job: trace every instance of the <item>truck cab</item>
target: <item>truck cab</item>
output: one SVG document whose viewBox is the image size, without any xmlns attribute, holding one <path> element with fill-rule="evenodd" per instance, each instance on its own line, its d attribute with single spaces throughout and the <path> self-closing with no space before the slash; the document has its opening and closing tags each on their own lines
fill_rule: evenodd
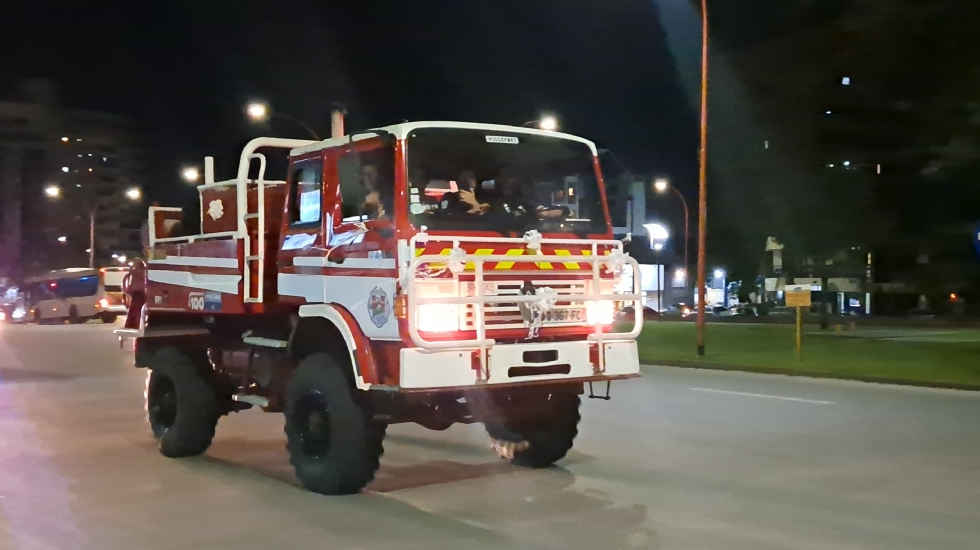
<svg viewBox="0 0 980 550">
<path fill-rule="evenodd" d="M 577 432 L 579 395 L 615 380 L 639 375 L 636 339 L 643 321 L 638 313 L 628 327 L 614 324 L 615 312 L 627 306 L 642 312 L 637 264 L 612 237 L 602 176 L 593 142 L 563 133 L 488 124 L 430 121 L 398 124 L 318 141 L 258 138 L 246 145 L 234 179 L 214 182 L 212 161 L 205 160 L 206 181 L 200 188 L 200 234 L 175 236 L 181 209 L 150 207 L 150 258 L 132 268 L 130 312 L 121 335 L 136 337 L 136 366 L 149 368 L 147 411 L 164 453 L 176 457 L 205 451 L 219 415 L 254 406 L 285 413 L 291 459 L 302 482 L 312 490 L 329 493 L 357 491 L 374 476 L 385 425 L 412 421 L 439 430 L 457 422 L 483 422 L 497 450 L 517 463 L 543 467 L 564 456 Z M 267 152 L 282 154 L 287 173 L 282 180 L 266 180 Z M 194 406 L 183 402 L 179 395 L 198 392 Z"/>
</svg>

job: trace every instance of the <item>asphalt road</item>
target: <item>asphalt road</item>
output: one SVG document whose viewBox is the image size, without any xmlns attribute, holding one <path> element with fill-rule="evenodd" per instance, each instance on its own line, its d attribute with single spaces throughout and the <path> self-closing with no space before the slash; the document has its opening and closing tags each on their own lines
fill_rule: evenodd
<svg viewBox="0 0 980 550">
<path fill-rule="evenodd" d="M 515 468 L 493 457 L 481 426 L 457 426 L 440 433 L 409 424 L 391 427 L 377 480 L 361 495 L 328 498 L 298 488 L 285 454 L 281 415 L 249 411 L 221 419 L 213 446 L 203 457 L 175 460 L 159 456 L 143 420 L 144 372 L 131 367 L 106 326 L 89 324 L 82 326 L 0 326 L 0 549 L 312 548 L 594 548 L 799 549 L 832 548 L 980 548 L 980 394 L 747 374 L 647 366 L 644 379 L 613 384 L 613 401 L 586 400 L 576 446 L 559 467 L 537 471 Z"/>
</svg>

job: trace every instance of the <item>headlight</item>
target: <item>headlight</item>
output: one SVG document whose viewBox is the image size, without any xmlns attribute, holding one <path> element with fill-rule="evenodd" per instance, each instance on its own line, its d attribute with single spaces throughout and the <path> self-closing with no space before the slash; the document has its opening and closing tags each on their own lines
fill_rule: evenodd
<svg viewBox="0 0 980 550">
<path fill-rule="evenodd" d="M 110 304 L 108 299 L 106 298 L 101 298 L 99 301 L 99 305 L 103 308 L 107 308 Z"/>
<path fill-rule="evenodd" d="M 23 307 L 17 306 L 11 314 L 12 319 L 23 319 L 26 315 L 26 311 Z"/>
<path fill-rule="evenodd" d="M 419 330 L 429 332 L 446 332 L 459 330 L 459 312 L 457 304 L 436 304 L 423 304 L 419 306 L 416 317 Z"/>
<path fill-rule="evenodd" d="M 591 325 L 605 325 L 612 324 L 614 313 L 614 305 L 612 301 L 608 300 L 603 300 L 599 301 L 589 301 L 586 305 L 586 311 L 587 323 Z"/>
</svg>

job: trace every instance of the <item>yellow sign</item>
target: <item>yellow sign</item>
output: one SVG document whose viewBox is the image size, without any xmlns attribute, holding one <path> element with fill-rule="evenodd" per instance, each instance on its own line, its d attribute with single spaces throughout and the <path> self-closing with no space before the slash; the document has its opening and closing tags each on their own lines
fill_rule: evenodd
<svg viewBox="0 0 980 550">
<path fill-rule="evenodd" d="M 811 292 L 810 285 L 785 285 L 785 303 L 787 307 L 811 307 Z"/>
</svg>

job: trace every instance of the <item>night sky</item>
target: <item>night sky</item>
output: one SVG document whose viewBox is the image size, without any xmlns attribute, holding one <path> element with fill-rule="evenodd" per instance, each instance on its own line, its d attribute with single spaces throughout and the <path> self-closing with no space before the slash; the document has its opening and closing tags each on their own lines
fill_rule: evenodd
<svg viewBox="0 0 980 550">
<path fill-rule="evenodd" d="M 242 108 L 249 99 L 261 99 L 328 134 L 330 105 L 339 100 L 349 109 L 347 130 L 412 120 L 439 119 L 520 124 L 550 110 L 559 116 L 562 130 L 592 139 L 637 174 L 667 176 L 694 204 L 697 196 L 697 99 L 700 34 L 696 0 L 437 1 L 406 2 L 161 2 L 149 7 L 134 3 L 54 6 L 36 2 L 4 9 L 0 97 L 11 97 L 24 76 L 53 78 L 65 105 L 127 114 L 140 124 L 154 164 L 145 188 L 149 198 L 189 206 L 196 198 L 192 187 L 179 181 L 179 167 L 216 154 L 218 178 L 233 172 L 241 144 L 257 135 L 307 137 L 299 126 L 277 118 L 263 127 L 246 122 Z M 779 235 L 799 251 L 823 253 L 858 243 L 893 248 L 902 261 L 951 242 L 951 254 L 977 268 L 966 227 L 974 227 L 980 195 L 970 184 L 980 166 L 977 96 L 979 47 L 972 37 L 979 22 L 971 3 L 927 0 L 903 7 L 888 0 L 757 0 L 751 3 L 712 1 L 712 56 L 709 158 L 709 261 L 724 262 L 735 272 L 754 277 L 766 235 Z M 681 227 L 677 201 L 651 197 L 648 215 Z M 868 166 L 885 162 L 881 178 L 824 168 L 848 158 Z M 846 99 L 838 82 L 844 72 L 856 75 Z M 843 126 L 827 126 L 824 109 L 835 108 Z M 607 177 L 623 171 L 609 156 L 603 158 Z M 958 196 L 953 215 L 944 198 Z M 927 176 L 932 165 L 945 171 Z"/>
<path fill-rule="evenodd" d="M 419 119 L 442 119 L 521 124 L 547 110 L 559 114 L 563 130 L 583 135 L 614 151 L 632 170 L 670 173 L 680 186 L 694 188 L 697 116 L 683 90 L 654 5 L 651 1 L 571 2 L 292 2 L 287 4 L 195 2 L 158 3 L 151 10 L 129 2 L 122 7 L 97 4 L 55 8 L 35 4 L 6 15 L 7 21 L 24 21 L 5 36 L 4 87 L 13 88 L 17 77 L 44 76 L 55 78 L 64 104 L 129 114 L 148 128 L 152 146 L 160 148 L 161 167 L 196 161 L 205 154 L 217 153 L 219 170 L 229 168 L 236 150 L 246 138 L 261 134 L 306 137 L 300 128 L 278 119 L 265 129 L 246 123 L 241 108 L 249 98 L 260 98 L 328 134 L 330 103 L 341 100 L 349 110 L 348 129 Z M 156 184 L 167 185 L 175 170 Z"/>
</svg>

